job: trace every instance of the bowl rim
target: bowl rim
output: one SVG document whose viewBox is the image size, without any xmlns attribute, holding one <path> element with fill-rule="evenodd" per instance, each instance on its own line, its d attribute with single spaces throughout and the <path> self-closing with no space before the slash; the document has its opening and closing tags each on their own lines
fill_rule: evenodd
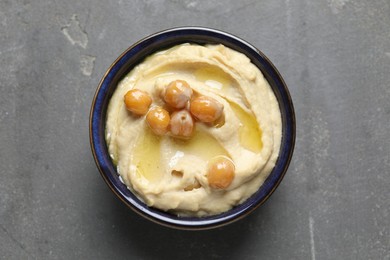
<svg viewBox="0 0 390 260">
<path fill-rule="evenodd" d="M 94 94 L 92 101 L 89 118 L 89 135 L 91 151 L 100 174 L 113 193 L 130 208 L 139 215 L 151 221 L 159 224 L 165 226 L 178 229 L 191 230 L 202 230 L 220 227 L 237 221 L 243 218 L 252 212 L 265 202 L 273 193 L 280 184 L 286 173 L 292 158 L 295 146 L 296 132 L 296 121 L 294 108 L 289 90 L 282 76 L 274 65 L 264 53 L 248 42 L 230 33 L 225 32 L 221 30 L 207 27 L 195 26 L 185 26 L 167 29 L 151 34 L 141 39 L 133 44 L 120 54 L 108 68 L 101 79 Z M 136 47 L 148 40 L 167 34 L 183 31 L 195 31 L 211 33 L 213 36 L 224 37 L 228 38 L 236 43 L 238 42 L 253 50 L 259 57 L 265 61 L 280 82 L 286 97 L 286 108 L 290 110 L 290 133 L 291 135 L 289 145 L 288 153 L 283 166 L 282 170 L 277 177 L 277 179 L 265 196 L 255 200 L 256 203 L 234 214 L 221 218 L 205 220 L 204 218 L 197 218 L 199 221 L 181 219 L 177 220 L 157 214 L 152 214 L 153 207 L 149 208 L 146 204 L 140 206 L 137 201 L 129 200 L 109 178 L 103 169 L 99 160 L 94 140 L 95 139 L 93 122 L 97 99 L 100 92 L 107 77 L 123 58 L 127 54 Z M 280 152 L 274 168 L 260 187 L 262 187 L 267 180 L 271 175 L 276 167 L 279 160 Z M 260 71 L 264 74 L 263 70 L 257 66 Z M 154 52 L 162 50 L 157 48 Z M 272 90 L 275 91 L 273 87 L 271 86 Z M 209 217 L 216 217 L 217 215 Z M 230 212 L 231 210 L 223 213 Z"/>
</svg>

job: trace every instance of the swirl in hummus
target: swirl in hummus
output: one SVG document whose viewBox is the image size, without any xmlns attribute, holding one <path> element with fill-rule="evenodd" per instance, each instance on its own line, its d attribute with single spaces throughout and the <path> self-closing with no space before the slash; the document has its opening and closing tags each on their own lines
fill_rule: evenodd
<svg viewBox="0 0 390 260">
<path fill-rule="evenodd" d="M 142 200 L 148 205 L 181 216 L 204 216 L 222 213 L 243 202 L 258 190 L 272 170 L 278 157 L 281 140 L 281 117 L 278 103 L 272 90 L 260 71 L 246 56 L 222 45 L 205 45 L 183 44 L 151 55 L 133 69 L 119 84 L 110 101 L 107 113 L 106 130 L 106 139 L 110 154 L 124 183 Z M 195 93 L 213 98 L 223 105 L 223 122 L 212 125 L 198 122 L 193 136 L 187 140 L 177 139 L 169 135 L 157 136 L 150 130 L 145 121 L 145 116 L 136 116 L 129 113 L 124 104 L 124 96 L 130 89 L 139 89 L 148 93 L 153 101 L 151 106 L 165 106 L 160 94 L 166 85 L 175 80 L 185 80 Z M 207 173 L 208 162 L 220 156 L 229 157 L 235 166 L 235 175 L 231 184 L 225 189 L 214 189 L 208 184 Z"/>
</svg>

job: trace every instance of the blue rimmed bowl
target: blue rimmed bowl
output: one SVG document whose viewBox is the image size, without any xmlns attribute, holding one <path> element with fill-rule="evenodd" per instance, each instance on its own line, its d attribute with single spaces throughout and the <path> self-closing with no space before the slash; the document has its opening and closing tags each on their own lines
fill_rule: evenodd
<svg viewBox="0 0 390 260">
<path fill-rule="evenodd" d="M 101 175 L 110 188 L 123 202 L 137 213 L 150 220 L 166 226 L 182 229 L 194 230 L 199 229 L 207 229 L 222 226 L 240 219 L 247 215 L 267 200 L 277 187 L 285 175 L 293 153 L 295 138 L 295 118 L 293 106 L 289 92 L 285 83 L 278 71 L 267 57 L 253 46 L 240 38 L 224 32 L 209 28 L 195 27 L 182 27 L 162 31 L 147 37 L 134 44 L 118 57 L 109 68 L 98 85 L 92 104 L 90 115 L 90 143 L 94 158 Z M 246 55 L 260 69 L 272 88 L 278 101 L 282 117 L 282 139 L 280 151 L 275 167 L 259 190 L 243 203 L 226 212 L 217 215 L 205 217 L 180 217 L 148 206 L 135 196 L 121 181 L 114 165 L 110 158 L 105 139 L 105 131 L 106 113 L 109 101 L 120 80 L 145 58 L 156 52 L 183 43 L 210 44 L 222 44 Z"/>
</svg>

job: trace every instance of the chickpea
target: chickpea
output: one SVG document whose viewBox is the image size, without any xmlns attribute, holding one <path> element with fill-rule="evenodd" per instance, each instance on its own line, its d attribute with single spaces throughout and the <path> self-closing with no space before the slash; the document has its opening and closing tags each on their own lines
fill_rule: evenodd
<svg viewBox="0 0 390 260">
<path fill-rule="evenodd" d="M 191 137 L 193 133 L 194 127 L 194 121 L 190 113 L 186 110 L 180 110 L 182 111 L 177 111 L 172 114 L 171 117 L 170 126 L 170 130 L 173 136 L 185 138 Z"/>
<path fill-rule="evenodd" d="M 163 98 L 166 103 L 172 107 L 177 109 L 184 108 L 191 97 L 193 92 L 191 88 L 187 82 L 183 80 L 175 80 L 168 84 L 164 94 L 163 93 Z"/>
<path fill-rule="evenodd" d="M 137 89 L 132 89 L 125 94 L 124 99 L 125 105 L 127 109 L 128 110 L 133 113 L 137 115 L 143 115 L 147 113 L 150 105 L 151 105 L 152 101 L 152 100 L 148 93 L 144 91 Z"/>
<path fill-rule="evenodd" d="M 150 109 L 146 116 L 146 120 L 149 126 L 156 135 L 163 135 L 168 132 L 168 128 L 170 121 L 170 117 L 168 111 L 160 107 L 157 106 Z"/>
<path fill-rule="evenodd" d="M 235 174 L 235 167 L 233 162 L 228 158 L 223 156 L 219 156 L 210 162 L 207 174 L 207 177 L 209 184 L 210 187 L 216 189 L 226 189 L 232 182 L 234 178 Z"/>
<path fill-rule="evenodd" d="M 224 106 L 219 102 L 213 98 L 205 96 L 200 96 L 191 101 L 190 108 L 191 113 L 200 121 L 202 122 L 209 123 L 213 122 L 219 118 L 220 118 L 223 112 Z"/>
</svg>

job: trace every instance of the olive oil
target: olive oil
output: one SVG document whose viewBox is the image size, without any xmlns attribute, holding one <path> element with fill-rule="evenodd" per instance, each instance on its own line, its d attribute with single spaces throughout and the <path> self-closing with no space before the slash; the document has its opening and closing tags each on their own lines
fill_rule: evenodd
<svg viewBox="0 0 390 260">
<path fill-rule="evenodd" d="M 221 69 L 217 67 L 206 66 L 195 70 L 194 74 L 196 79 L 199 81 L 203 82 L 209 87 L 214 89 L 221 90 L 225 89 L 231 85 L 231 80 L 229 76 Z"/>
<path fill-rule="evenodd" d="M 174 150 L 183 152 L 184 154 L 188 154 L 196 156 L 206 161 L 208 161 L 212 158 L 216 156 L 226 156 L 230 158 L 229 154 L 221 144 L 212 136 L 201 130 L 197 130 L 193 137 L 188 140 L 183 140 L 172 138 L 172 149 Z"/>
<path fill-rule="evenodd" d="M 239 136 L 240 144 L 245 148 L 253 152 L 257 153 L 261 151 L 262 147 L 262 134 L 261 130 L 258 125 L 258 123 L 255 117 L 252 113 L 248 113 L 237 104 L 233 102 L 228 101 L 233 111 L 241 123 L 239 130 Z"/>
<path fill-rule="evenodd" d="M 144 134 L 140 138 L 137 143 L 135 147 L 132 159 L 132 164 L 135 165 L 136 169 L 137 176 L 142 176 L 151 182 L 157 181 L 162 177 L 161 158 L 161 137 L 156 135 L 147 127 L 144 128 Z"/>
</svg>

